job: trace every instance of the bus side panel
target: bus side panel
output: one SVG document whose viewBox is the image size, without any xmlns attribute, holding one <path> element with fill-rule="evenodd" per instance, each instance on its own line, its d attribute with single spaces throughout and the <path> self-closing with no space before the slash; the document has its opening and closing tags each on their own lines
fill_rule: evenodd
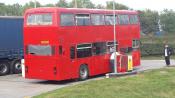
<svg viewBox="0 0 175 98">
<path fill-rule="evenodd" d="M 139 66 L 140 66 L 141 62 L 140 64 L 141 57 L 140 59 L 140 50 L 135 50 L 135 52 L 134 50 L 132 54 L 133 58 L 133 65 L 134 67 Z"/>
<path fill-rule="evenodd" d="M 92 60 L 93 62 L 94 60 L 94 68 L 92 69 L 95 69 L 93 73 L 95 73 L 93 75 L 103 74 L 109 72 L 110 72 L 109 62 L 109 58 L 108 54 L 102 54 L 98 56 L 94 56 Z"/>
</svg>

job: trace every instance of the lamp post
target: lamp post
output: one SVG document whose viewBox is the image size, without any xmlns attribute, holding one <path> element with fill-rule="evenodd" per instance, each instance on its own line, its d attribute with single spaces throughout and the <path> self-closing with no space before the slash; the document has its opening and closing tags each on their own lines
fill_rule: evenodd
<svg viewBox="0 0 175 98">
<path fill-rule="evenodd" d="M 77 8 L 77 0 L 74 0 L 74 7 Z"/>
<path fill-rule="evenodd" d="M 36 0 L 34 0 L 34 8 L 37 8 L 37 4 Z"/>
<path fill-rule="evenodd" d="M 115 0 L 113 0 L 113 17 L 114 21 L 113 19 L 114 23 L 113 28 L 114 32 L 113 30 L 114 35 L 113 33 L 114 37 L 114 73 L 117 73 L 117 65 L 116 56 L 117 58 L 116 53 L 116 43 L 117 45 L 116 40 L 116 21 L 115 8 Z"/>
</svg>

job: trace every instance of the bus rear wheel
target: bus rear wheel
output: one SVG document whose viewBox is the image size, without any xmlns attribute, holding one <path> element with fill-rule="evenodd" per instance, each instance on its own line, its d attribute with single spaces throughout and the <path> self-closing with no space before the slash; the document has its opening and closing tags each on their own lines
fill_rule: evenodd
<svg viewBox="0 0 175 98">
<path fill-rule="evenodd" d="M 8 74 L 10 70 L 10 64 L 9 63 L 4 61 L 5 62 L 0 62 L 0 74 L 1 76 L 4 75 Z"/>
<path fill-rule="evenodd" d="M 87 79 L 89 75 L 89 71 L 87 65 L 81 65 L 79 71 L 79 80 L 82 81 Z"/>
</svg>

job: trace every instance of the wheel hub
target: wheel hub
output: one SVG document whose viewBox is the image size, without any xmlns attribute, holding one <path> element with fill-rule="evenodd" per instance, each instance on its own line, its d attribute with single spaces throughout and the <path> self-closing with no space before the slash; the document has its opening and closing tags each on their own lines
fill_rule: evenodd
<svg viewBox="0 0 175 98">
<path fill-rule="evenodd" d="M 15 66 L 15 67 L 17 70 L 21 70 L 21 64 L 20 63 L 16 63 Z"/>
<path fill-rule="evenodd" d="M 87 71 L 84 67 L 80 72 L 81 76 L 84 78 L 88 77 L 87 76 Z"/>
<path fill-rule="evenodd" d="M 5 73 L 7 70 L 7 66 L 4 64 L 0 64 L 0 71 L 1 73 Z"/>
</svg>

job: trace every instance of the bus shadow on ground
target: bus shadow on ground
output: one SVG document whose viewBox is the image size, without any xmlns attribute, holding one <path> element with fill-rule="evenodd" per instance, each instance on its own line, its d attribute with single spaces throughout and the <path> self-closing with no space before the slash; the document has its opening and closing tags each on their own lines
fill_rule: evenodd
<svg viewBox="0 0 175 98">
<path fill-rule="evenodd" d="M 105 75 L 106 74 L 100 74 L 102 75 L 92 76 L 94 77 L 89 77 L 87 80 L 81 81 L 77 79 L 73 79 L 60 81 L 54 81 L 50 80 L 46 81 L 32 82 L 35 84 L 41 84 L 46 85 L 44 84 L 50 85 L 48 84 L 53 85 L 65 85 L 77 83 L 83 82 L 87 82 L 91 80 L 95 80 L 103 78 Z"/>
</svg>

